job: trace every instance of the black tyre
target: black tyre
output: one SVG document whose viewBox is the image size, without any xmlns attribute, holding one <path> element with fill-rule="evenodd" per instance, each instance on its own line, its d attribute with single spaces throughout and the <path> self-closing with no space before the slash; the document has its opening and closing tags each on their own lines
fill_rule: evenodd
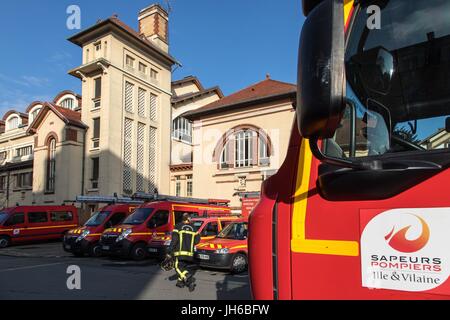
<svg viewBox="0 0 450 320">
<path fill-rule="evenodd" d="M 97 243 L 92 244 L 89 246 L 88 255 L 91 257 L 101 257 L 102 255 L 101 245 L 97 242 Z"/>
<path fill-rule="evenodd" d="M 9 237 L 5 236 L 0 236 L 0 248 L 4 248 L 8 247 L 11 243 L 11 241 Z"/>
<path fill-rule="evenodd" d="M 145 259 L 147 257 L 146 246 L 144 243 L 138 243 L 134 245 L 131 250 L 131 258 L 136 261 L 141 261 Z"/>
<path fill-rule="evenodd" d="M 235 254 L 232 260 L 231 265 L 230 271 L 233 273 L 238 274 L 236 273 L 241 273 L 247 270 L 248 266 L 248 260 L 246 255 L 241 253 L 236 253 L 238 254 Z"/>
</svg>

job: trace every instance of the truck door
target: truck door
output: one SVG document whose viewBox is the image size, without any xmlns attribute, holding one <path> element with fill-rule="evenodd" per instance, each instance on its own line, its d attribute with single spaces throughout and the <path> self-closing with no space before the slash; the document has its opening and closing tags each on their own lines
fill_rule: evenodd
<svg viewBox="0 0 450 320">
<path fill-rule="evenodd" d="M 450 252 L 444 243 L 450 243 L 450 201 L 447 190 L 450 186 L 450 88 L 441 82 L 450 75 L 450 60 L 443 53 L 450 43 L 450 21 L 443 16 L 450 8 L 450 3 L 437 0 L 413 3 L 407 0 L 388 0 L 379 5 L 381 28 L 367 28 L 368 6 L 380 2 L 372 1 L 359 2 L 354 8 L 354 18 L 347 33 L 344 62 L 346 78 L 344 104 L 331 138 L 308 136 L 312 140 L 302 139 L 297 159 L 296 178 L 293 188 L 294 200 L 291 206 L 291 272 L 292 298 L 343 299 L 450 299 Z M 307 119 L 299 112 L 301 129 Z M 405 22 L 414 20 L 414 28 L 408 28 Z M 302 71 L 308 67 L 303 59 Z M 447 23 L 438 23 L 442 17 Z"/>
</svg>

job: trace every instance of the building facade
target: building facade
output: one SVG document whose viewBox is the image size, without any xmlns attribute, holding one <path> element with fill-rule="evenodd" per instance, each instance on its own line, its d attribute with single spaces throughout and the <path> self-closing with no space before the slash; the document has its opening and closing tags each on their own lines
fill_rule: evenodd
<svg viewBox="0 0 450 320">
<path fill-rule="evenodd" d="M 81 80 L 81 97 L 69 91 L 62 92 L 51 102 L 33 102 L 27 109 L 25 113 L 13 110 L 7 112 L 0 123 L 0 200 L 3 207 L 19 204 L 59 204 L 74 201 L 77 195 L 110 195 L 114 193 L 128 195 L 139 191 L 152 192 L 156 189 L 163 193 L 170 193 L 171 135 L 172 114 L 171 103 L 172 91 L 171 80 L 172 66 L 178 63 L 169 53 L 168 28 L 168 14 L 160 5 L 153 5 L 140 11 L 138 16 L 139 30 L 135 31 L 114 16 L 101 21 L 68 39 L 82 50 L 81 65 L 68 72 Z M 95 209 L 99 204 L 92 204 L 91 209 Z"/>
<path fill-rule="evenodd" d="M 153 5 L 138 12 L 138 31 L 126 25 L 115 16 L 105 19 L 69 38 L 69 41 L 81 48 L 81 64 L 67 73 L 81 80 L 81 95 L 65 90 L 48 102 L 34 101 L 23 111 L 9 110 L 0 121 L 0 206 L 55 204 L 73 203 L 78 195 L 131 195 L 136 192 L 158 193 L 192 197 L 229 199 L 234 210 L 240 211 L 242 193 L 258 193 L 262 181 L 277 171 L 285 156 L 294 117 L 295 85 L 268 79 L 225 97 L 219 87 L 205 88 L 197 77 L 190 76 L 172 82 L 172 66 L 179 63 L 169 54 L 168 27 L 169 15 L 160 5 Z M 84 219 L 102 204 L 83 204 Z"/>
<path fill-rule="evenodd" d="M 258 193 L 264 180 L 274 174 L 278 170 L 285 158 L 292 126 L 294 122 L 294 105 L 296 98 L 296 85 L 273 80 L 268 75 L 265 80 L 250 86 L 228 96 L 204 106 L 185 113 L 184 117 L 193 122 L 193 150 L 192 175 L 174 174 L 173 182 L 175 191 L 183 190 L 182 186 L 186 184 L 186 190 L 195 197 L 205 198 L 226 199 L 231 201 L 230 205 L 236 212 L 240 212 L 242 195 L 248 193 Z"/>
<path fill-rule="evenodd" d="M 191 76 L 172 82 L 172 113 L 173 120 L 172 127 L 172 138 L 171 163 L 170 167 L 171 175 L 170 179 L 171 183 L 170 191 L 172 195 L 191 197 L 193 196 L 193 168 L 192 164 L 193 156 L 193 130 L 192 121 L 183 116 L 186 114 L 203 107 L 211 103 L 218 101 L 223 98 L 223 94 L 219 87 L 214 87 L 205 89 L 198 78 Z"/>
</svg>

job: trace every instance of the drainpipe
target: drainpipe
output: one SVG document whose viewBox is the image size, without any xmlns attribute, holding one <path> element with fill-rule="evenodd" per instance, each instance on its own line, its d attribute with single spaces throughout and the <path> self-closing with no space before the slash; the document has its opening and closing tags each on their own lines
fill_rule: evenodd
<svg viewBox="0 0 450 320">
<path fill-rule="evenodd" d="M 86 139 L 87 131 L 85 128 L 83 136 L 83 145 L 82 164 L 82 171 L 81 190 L 81 195 L 84 195 L 85 185 L 85 166 L 86 148 Z"/>
<path fill-rule="evenodd" d="M 8 172 L 7 178 L 7 182 L 6 199 L 6 206 L 8 209 L 9 205 L 9 198 L 10 182 L 10 172 L 8 169 L 7 173 Z"/>
</svg>

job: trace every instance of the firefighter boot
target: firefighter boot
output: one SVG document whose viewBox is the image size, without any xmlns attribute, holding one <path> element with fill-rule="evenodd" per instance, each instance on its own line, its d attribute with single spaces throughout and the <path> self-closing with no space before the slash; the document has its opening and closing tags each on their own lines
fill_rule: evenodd
<svg viewBox="0 0 450 320">
<path fill-rule="evenodd" d="M 176 285 L 178 288 L 184 288 L 185 286 L 185 285 L 184 281 L 178 279 Z"/>
<path fill-rule="evenodd" d="M 196 285 L 195 281 L 197 280 L 192 276 L 187 279 L 186 284 L 188 286 L 189 292 L 193 292 L 195 289 Z"/>
</svg>

